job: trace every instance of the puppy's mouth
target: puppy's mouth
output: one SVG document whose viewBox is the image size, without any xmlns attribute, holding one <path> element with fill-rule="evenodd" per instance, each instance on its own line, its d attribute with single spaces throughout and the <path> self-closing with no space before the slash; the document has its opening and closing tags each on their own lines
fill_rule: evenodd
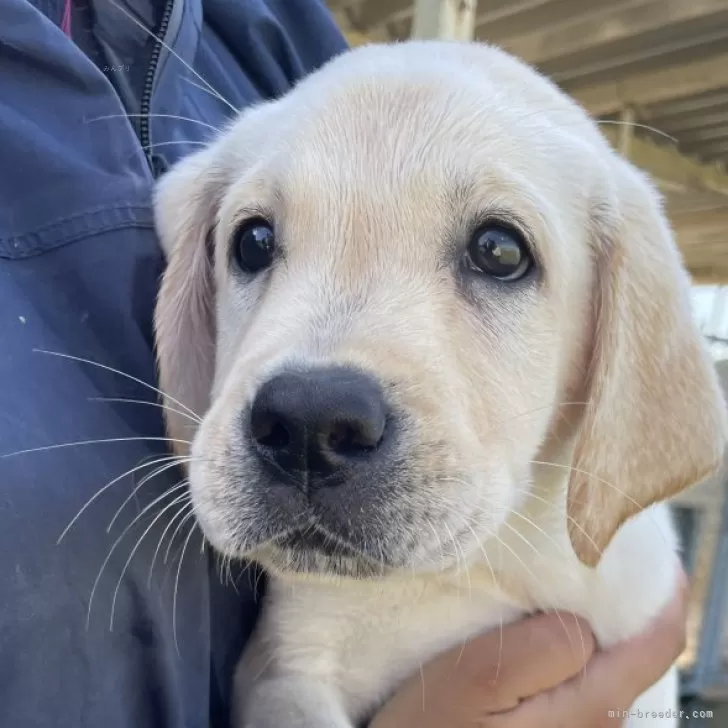
<svg viewBox="0 0 728 728">
<path fill-rule="evenodd" d="M 301 553 L 312 552 L 331 557 L 361 558 L 363 555 L 348 542 L 330 535 L 318 526 L 313 525 L 291 531 L 277 538 L 273 542 L 274 548 Z"/>
<path fill-rule="evenodd" d="M 359 579 L 367 579 L 381 577 L 387 569 L 380 560 L 376 560 L 342 538 L 333 536 L 318 525 L 308 525 L 288 532 L 271 540 L 254 558 L 268 569 L 281 576 L 340 577 Z"/>
</svg>

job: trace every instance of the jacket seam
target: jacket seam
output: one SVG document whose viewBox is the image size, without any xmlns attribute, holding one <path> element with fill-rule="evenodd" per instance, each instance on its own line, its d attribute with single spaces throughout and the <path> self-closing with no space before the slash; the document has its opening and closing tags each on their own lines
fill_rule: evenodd
<svg viewBox="0 0 728 728">
<path fill-rule="evenodd" d="M 153 211 L 151 205 L 124 204 L 91 208 L 83 212 L 65 216 L 35 229 L 24 233 L 0 238 L 0 258 L 20 259 L 29 257 L 67 245 L 82 239 L 120 229 L 131 228 L 154 229 Z"/>
</svg>

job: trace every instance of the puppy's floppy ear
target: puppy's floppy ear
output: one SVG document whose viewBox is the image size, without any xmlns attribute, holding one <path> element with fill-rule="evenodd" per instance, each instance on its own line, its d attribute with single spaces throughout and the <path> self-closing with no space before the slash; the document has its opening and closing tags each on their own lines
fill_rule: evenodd
<svg viewBox="0 0 728 728">
<path fill-rule="evenodd" d="M 158 183 L 155 198 L 155 216 L 157 230 L 167 261 L 155 312 L 155 326 L 160 385 L 162 391 L 168 435 L 173 439 L 190 442 L 197 427 L 189 409 L 201 418 L 208 407 L 215 365 L 215 289 L 213 265 L 212 237 L 220 192 L 223 184 L 221 170 L 215 167 L 214 147 L 189 156 L 172 168 Z M 178 452 L 186 452 L 189 447 L 182 442 L 176 442 L 173 448 Z"/>
<path fill-rule="evenodd" d="M 689 279 L 661 208 L 661 200 L 642 174 L 619 159 L 619 207 L 612 223 L 598 222 L 596 325 L 586 399 L 588 404 L 578 436 L 568 490 L 569 537 L 581 562 L 593 567 L 622 523 L 643 508 L 669 497 L 707 477 L 721 466 L 727 435 L 725 407 L 715 368 L 692 317 Z"/>
</svg>

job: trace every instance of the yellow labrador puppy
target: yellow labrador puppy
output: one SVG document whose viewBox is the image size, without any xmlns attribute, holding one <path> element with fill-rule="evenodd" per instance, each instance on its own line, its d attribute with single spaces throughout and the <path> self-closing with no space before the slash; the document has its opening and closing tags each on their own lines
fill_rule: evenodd
<svg viewBox="0 0 728 728">
<path fill-rule="evenodd" d="M 412 42 L 358 49 L 335 59 L 281 99 L 246 111 L 207 148 L 183 161 L 162 180 L 157 199 L 158 230 L 169 259 L 157 310 L 159 364 L 171 437 L 191 441 L 189 476 L 195 511 L 206 537 L 222 553 L 258 561 L 271 575 L 263 616 L 238 671 L 239 726 L 246 728 L 350 728 L 367 719 L 405 677 L 443 649 L 534 610 L 559 607 L 586 617 L 603 647 L 639 633 L 666 604 L 674 590 L 678 545 L 664 500 L 716 470 L 726 442 L 726 415 L 713 367 L 691 318 L 689 282 L 655 190 L 644 175 L 615 154 L 584 111 L 532 69 L 497 49 L 479 44 Z M 674 668 L 634 704 L 655 726 L 676 726 L 677 678 Z M 180 402 L 204 416 L 199 428 L 180 410 Z"/>
</svg>

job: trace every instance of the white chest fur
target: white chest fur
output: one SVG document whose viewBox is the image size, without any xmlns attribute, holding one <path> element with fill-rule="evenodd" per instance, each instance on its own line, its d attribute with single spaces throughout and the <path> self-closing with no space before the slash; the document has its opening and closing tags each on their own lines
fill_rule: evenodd
<svg viewBox="0 0 728 728">
<path fill-rule="evenodd" d="M 475 563 L 468 573 L 446 578 L 405 577 L 379 582 L 328 584 L 310 582 L 286 583 L 272 578 L 263 616 L 239 669 L 237 687 L 246 718 L 240 720 L 244 728 L 302 728 L 350 728 L 377 707 L 404 678 L 416 673 L 421 664 L 443 650 L 535 609 L 555 608 L 575 612 L 589 621 L 600 644 L 606 647 L 640 632 L 669 600 L 675 584 L 677 543 L 666 506 L 656 506 L 641 513 L 623 527 L 594 571 L 581 566 L 569 548 L 567 535 L 544 526 L 514 529 L 491 554 L 491 562 L 517 600 L 509 601 L 493 587 L 490 567 Z M 650 691 L 639 705 L 662 712 L 676 706 L 674 674 L 668 674 L 662 687 Z M 651 725 L 673 726 L 673 719 L 661 719 Z M 298 701 L 295 711 L 290 703 Z"/>
<path fill-rule="evenodd" d="M 274 630 L 279 658 L 268 672 L 280 674 L 304 672 L 316 680 L 334 686 L 340 695 L 348 715 L 358 719 L 384 700 L 395 685 L 416 672 L 424 661 L 453 645 L 466 640 L 490 627 L 511 621 L 521 614 L 522 610 L 498 600 L 485 591 L 475 589 L 469 593 L 451 584 L 439 584 L 433 580 L 414 578 L 410 582 L 400 581 L 396 584 L 349 585 L 346 589 L 301 583 L 292 586 L 273 581 L 262 627 L 267 632 Z"/>
</svg>

